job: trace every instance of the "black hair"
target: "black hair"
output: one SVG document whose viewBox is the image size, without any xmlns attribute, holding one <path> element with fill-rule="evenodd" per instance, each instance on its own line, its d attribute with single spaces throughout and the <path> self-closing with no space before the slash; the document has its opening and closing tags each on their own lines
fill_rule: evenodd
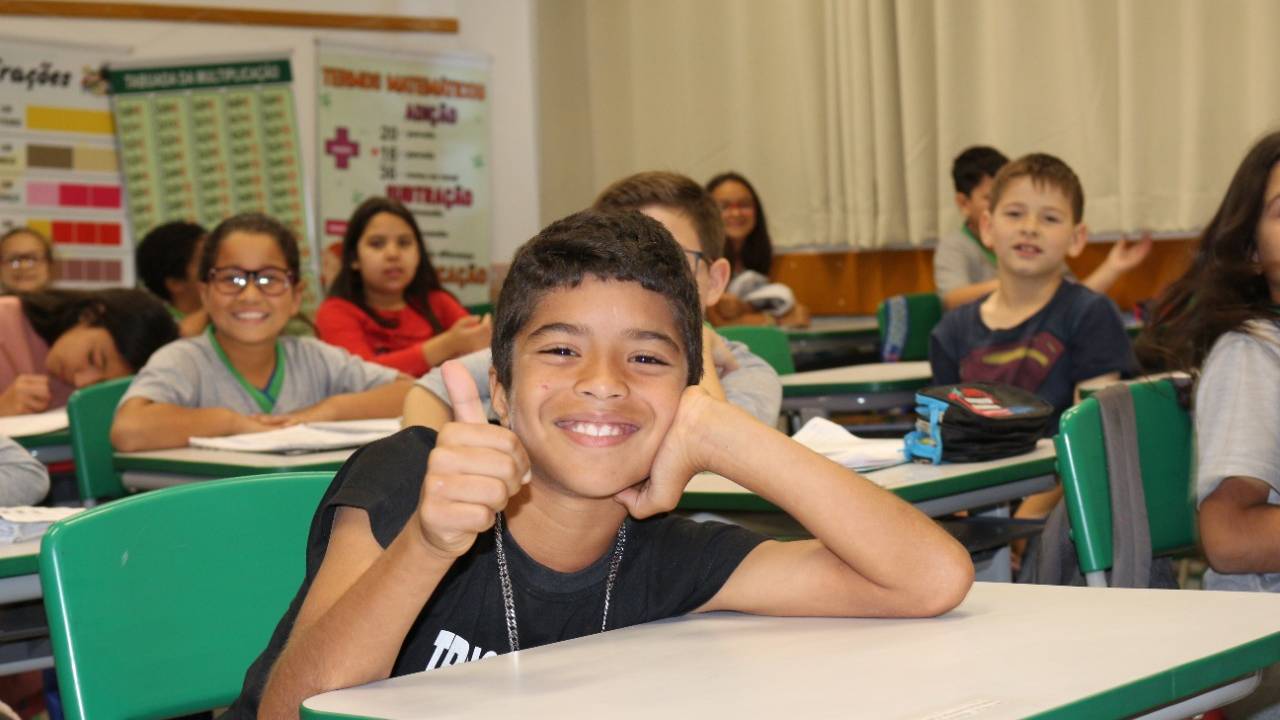
<svg viewBox="0 0 1280 720">
<path fill-rule="evenodd" d="M 753 229 L 743 241 L 740 249 L 735 249 L 733 241 L 725 241 L 725 257 L 729 259 L 735 273 L 742 269 L 753 270 L 767 277 L 770 275 L 772 262 L 772 245 L 764 209 L 757 193 L 749 181 L 739 173 L 730 171 L 716 175 L 707 182 L 706 189 L 708 193 L 713 193 L 718 186 L 729 181 L 736 181 L 748 189 L 754 203 L 756 223 Z"/>
<path fill-rule="evenodd" d="M 698 384 L 702 374 L 702 312 L 694 276 L 681 247 L 661 223 L 636 211 L 585 210 L 550 224 L 516 252 L 496 304 L 491 350 L 498 381 L 504 388 L 511 389 L 514 342 L 532 317 L 536 307 L 546 294 L 557 289 L 577 287 L 586 277 L 636 283 L 645 289 L 663 295 L 682 336 L 688 367 L 687 384 Z"/>
<path fill-rule="evenodd" d="M 301 279 L 300 249 L 297 239 L 293 232 L 281 222 L 265 214 L 253 212 L 248 212 L 232 216 L 219 223 L 209 235 L 204 244 L 200 255 L 199 274 L 202 281 L 207 279 L 216 262 L 221 244 L 230 234 L 237 232 L 269 235 L 274 239 L 285 258 L 287 267 L 295 284 Z"/>
<path fill-rule="evenodd" d="M 164 305 L 154 296 L 140 289 L 106 289 L 93 291 L 50 290 L 19 295 L 24 314 L 34 331 L 50 346 L 63 334 L 81 322 L 107 330 L 121 355 L 135 373 L 142 368 L 155 350 L 179 338 L 176 323 Z"/>
<path fill-rule="evenodd" d="M 174 221 L 159 225 L 146 234 L 136 249 L 135 259 L 137 272 L 144 286 L 155 295 L 172 303 L 173 297 L 166 284 L 167 279 L 186 279 L 186 271 L 201 238 L 205 236 L 206 230 L 200 224 L 184 221 Z"/>
<path fill-rule="evenodd" d="M 952 175 L 955 191 L 968 197 L 986 177 L 994 178 L 1003 166 L 1009 162 L 1007 157 L 994 148 L 987 146 L 974 146 L 968 148 L 955 157 L 952 167 Z"/>
<path fill-rule="evenodd" d="M 380 213 L 388 213 L 403 220 L 411 229 L 418 249 L 419 261 L 414 274 L 404 291 L 406 305 L 426 319 L 436 334 L 445 330 L 428 303 L 430 291 L 444 291 L 436 271 L 430 260 L 421 232 L 414 216 L 401 202 L 387 197 L 375 196 L 367 199 L 357 207 L 349 219 L 342 243 L 341 268 L 329 287 L 328 296 L 343 299 L 353 303 L 383 327 L 395 327 L 398 323 L 375 312 L 367 305 L 361 272 L 351 266 L 358 260 L 358 244 L 371 220 Z"/>
<path fill-rule="evenodd" d="M 1194 372 L 1201 365 L 1218 338 L 1228 332 L 1241 329 L 1252 319 L 1276 319 L 1269 286 L 1257 263 L 1257 231 L 1264 208 L 1264 196 L 1271 173 L 1280 161 L 1280 131 L 1274 131 L 1257 140 L 1241 161 L 1215 214 L 1204 230 L 1187 272 L 1167 288 L 1155 302 L 1136 346 L 1137 354 L 1147 368 L 1175 367 Z"/>
</svg>

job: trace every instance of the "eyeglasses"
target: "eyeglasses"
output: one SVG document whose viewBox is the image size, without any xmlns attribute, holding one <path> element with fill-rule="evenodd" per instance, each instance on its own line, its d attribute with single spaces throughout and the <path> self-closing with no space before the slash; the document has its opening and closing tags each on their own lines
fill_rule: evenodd
<svg viewBox="0 0 1280 720">
<path fill-rule="evenodd" d="M 46 263 L 50 260 L 46 256 L 34 254 L 18 254 L 5 257 L 0 260 L 0 264 L 11 267 L 13 269 L 29 269 Z"/>
<path fill-rule="evenodd" d="M 246 289 L 252 283 L 263 295 L 278 296 L 288 291 L 294 282 L 293 273 L 279 268 L 268 267 L 256 270 L 247 270 L 235 267 L 213 268 L 208 272 L 208 282 L 219 292 L 226 295 L 237 295 Z"/>
<path fill-rule="evenodd" d="M 706 254 L 701 251 L 687 249 L 683 249 L 684 252 L 692 258 L 692 269 L 696 274 L 698 267 L 698 261 L 706 262 L 709 268 L 711 263 L 706 258 Z"/>
</svg>

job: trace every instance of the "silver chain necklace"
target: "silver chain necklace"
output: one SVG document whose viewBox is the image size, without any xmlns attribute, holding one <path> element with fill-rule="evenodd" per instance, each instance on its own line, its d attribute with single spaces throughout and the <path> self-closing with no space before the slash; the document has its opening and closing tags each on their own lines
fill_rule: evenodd
<svg viewBox="0 0 1280 720">
<path fill-rule="evenodd" d="M 502 594 L 510 650 L 514 652 L 520 649 L 514 597 L 505 554 L 503 536 L 503 526 L 504 518 L 501 512 L 495 516 L 494 532 L 495 538 L 495 551 Z M 618 531 L 607 577 L 601 627 L 601 633 L 606 630 L 609 615 L 611 596 L 623 555 L 626 539 L 626 524 L 625 518 Z"/>
</svg>

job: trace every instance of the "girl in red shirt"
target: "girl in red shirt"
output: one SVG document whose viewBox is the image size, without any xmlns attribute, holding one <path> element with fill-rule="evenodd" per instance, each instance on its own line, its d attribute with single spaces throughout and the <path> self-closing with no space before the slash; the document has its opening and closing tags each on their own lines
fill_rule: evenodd
<svg viewBox="0 0 1280 720">
<path fill-rule="evenodd" d="M 422 236 L 413 214 L 400 202 L 384 197 L 370 197 L 357 208 L 349 220 L 342 246 L 342 266 L 316 315 L 318 337 L 363 358 L 418 377 L 443 361 L 489 346 L 491 327 L 488 315 L 482 319 L 471 316 L 449 292 L 443 289 L 427 254 Z"/>
</svg>

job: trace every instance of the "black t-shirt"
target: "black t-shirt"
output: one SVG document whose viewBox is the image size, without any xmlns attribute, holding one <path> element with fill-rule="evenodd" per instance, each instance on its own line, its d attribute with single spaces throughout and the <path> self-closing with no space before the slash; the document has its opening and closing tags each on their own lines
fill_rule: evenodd
<svg viewBox="0 0 1280 720">
<path fill-rule="evenodd" d="M 981 319 L 980 306 L 985 299 L 966 304 L 946 314 L 932 332 L 929 358 L 935 385 L 980 381 L 1010 384 L 1032 392 L 1053 405 L 1056 412 L 1047 433 L 1056 434 L 1060 414 L 1073 404 L 1075 387 L 1079 382 L 1112 372 L 1130 375 L 1135 367 L 1131 344 L 1116 306 L 1110 299 L 1074 282 L 1064 281 L 1046 306 L 1016 327 L 991 331 Z"/>
<path fill-rule="evenodd" d="M 688 613 L 706 602 L 719 590 L 746 555 L 766 538 L 735 526 L 718 523 L 699 523 L 669 515 L 640 521 L 627 518 L 627 537 L 610 604 L 609 630 Z M 300 589 L 263 652 L 247 672 L 242 694 L 223 718 L 253 718 L 270 669 L 283 648 L 300 607 L 324 557 L 336 508 L 343 505 L 367 510 L 375 538 L 385 549 L 415 514 L 428 455 L 435 443 L 435 431 L 415 426 L 359 450 L 341 469 L 319 505 L 308 538 L 306 575 Z M 392 670 L 393 677 L 509 652 L 509 646 L 492 532 L 482 533 L 468 552 L 456 560 L 411 627 Z M 521 649 L 600 632 L 607 575 L 613 545 L 589 567 L 574 573 L 558 573 L 529 558 L 507 532 L 504 542 L 516 609 Z"/>
</svg>

